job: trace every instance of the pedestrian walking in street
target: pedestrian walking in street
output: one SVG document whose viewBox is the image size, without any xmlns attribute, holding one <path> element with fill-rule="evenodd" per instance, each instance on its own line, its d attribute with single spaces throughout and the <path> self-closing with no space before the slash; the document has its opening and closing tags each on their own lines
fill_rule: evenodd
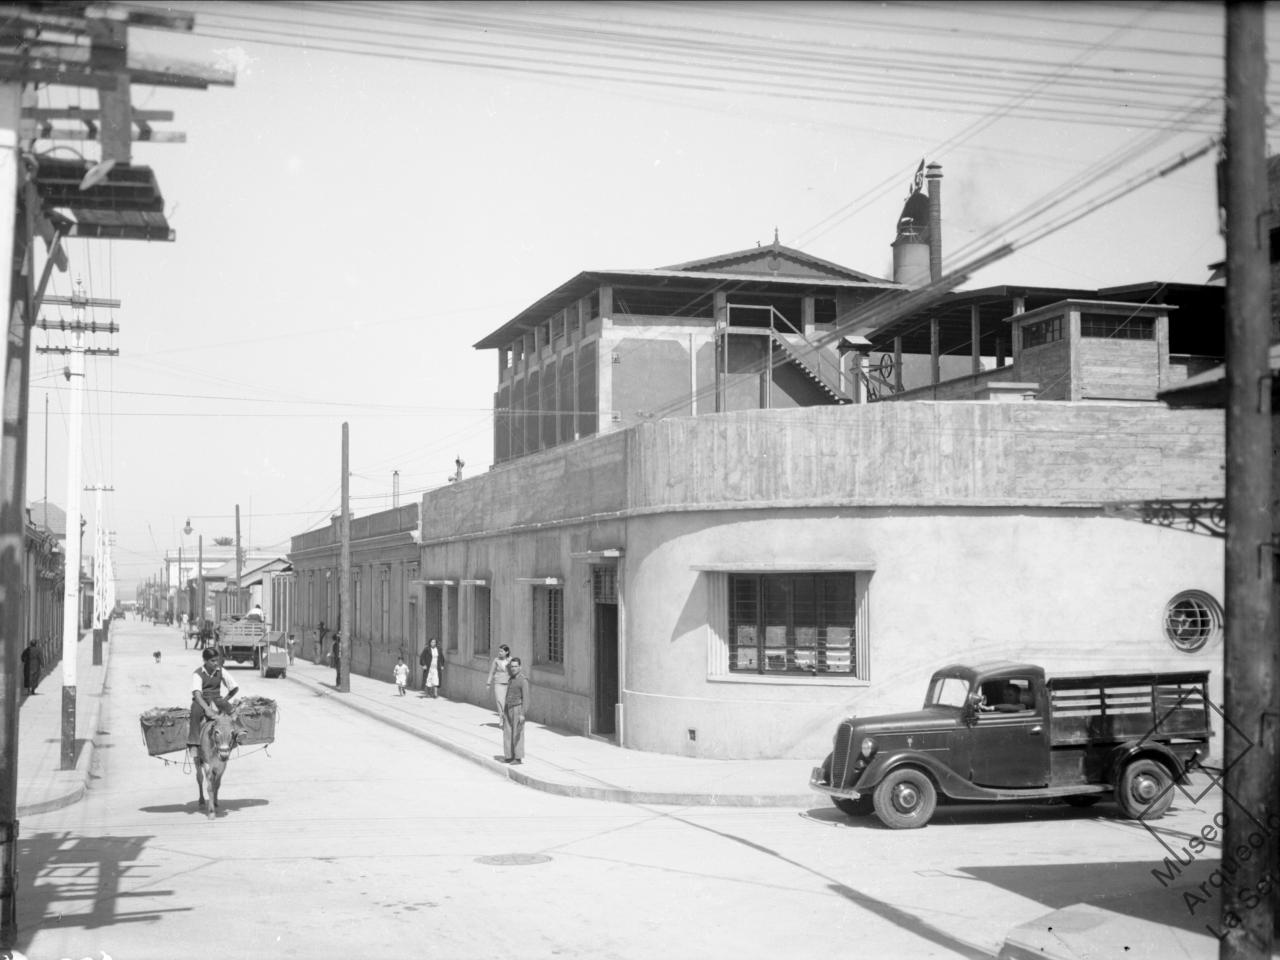
<svg viewBox="0 0 1280 960">
<path fill-rule="evenodd" d="M 397 687 L 398 695 L 403 698 L 406 694 L 405 690 L 408 679 L 408 667 L 401 655 L 398 659 L 394 669 L 394 679 Z"/>
<path fill-rule="evenodd" d="M 505 702 L 503 729 L 504 761 L 512 765 L 522 764 L 524 753 L 524 735 L 525 717 L 530 698 L 528 680 L 521 674 L 521 661 L 519 657 L 512 657 L 507 666 L 509 679 Z"/>
<path fill-rule="evenodd" d="M 36 688 L 42 676 L 43 658 L 35 639 L 32 639 L 27 647 L 22 651 L 21 658 L 23 666 L 24 689 L 27 694 L 32 695 L 36 694 Z"/>
<path fill-rule="evenodd" d="M 487 684 L 492 690 L 498 716 L 502 718 L 505 707 L 505 699 L 509 679 L 507 671 L 507 666 L 511 658 L 509 645 L 503 644 L 498 649 L 498 655 L 492 660 L 487 680 Z"/>
<path fill-rule="evenodd" d="M 330 657 L 333 666 L 335 670 L 335 687 L 340 686 L 341 673 L 340 668 L 341 646 L 341 637 L 339 633 L 335 633 L 333 639 Z"/>
<path fill-rule="evenodd" d="M 438 697 L 437 690 L 441 683 L 443 663 L 441 653 L 438 647 L 436 639 L 432 637 L 427 648 L 423 651 L 424 685 L 426 696 L 433 699 Z"/>
</svg>

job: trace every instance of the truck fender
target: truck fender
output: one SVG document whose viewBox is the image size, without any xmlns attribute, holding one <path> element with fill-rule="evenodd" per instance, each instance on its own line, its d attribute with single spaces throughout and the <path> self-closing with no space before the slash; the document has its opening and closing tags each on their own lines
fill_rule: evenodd
<svg viewBox="0 0 1280 960">
<path fill-rule="evenodd" d="M 940 792 L 948 796 L 962 796 L 973 789 L 966 780 L 928 754 L 907 750 L 899 750 L 876 755 L 854 784 L 854 789 L 861 795 L 870 795 L 878 784 L 892 771 L 901 767 L 910 766 L 922 769 L 930 775 Z"/>
<path fill-rule="evenodd" d="M 1107 782 L 1115 786 L 1126 765 L 1135 758 L 1144 757 L 1159 761 L 1169 770 L 1174 782 L 1183 782 L 1185 778 L 1185 770 L 1176 755 L 1163 744 L 1154 741 L 1132 740 L 1119 745 L 1112 750 L 1107 762 Z"/>
</svg>

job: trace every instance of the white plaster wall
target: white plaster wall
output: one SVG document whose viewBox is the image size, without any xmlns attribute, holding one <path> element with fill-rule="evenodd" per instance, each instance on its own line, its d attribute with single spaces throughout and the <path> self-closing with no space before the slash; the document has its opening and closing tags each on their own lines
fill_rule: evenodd
<svg viewBox="0 0 1280 960">
<path fill-rule="evenodd" d="M 1191 656 L 1172 647 L 1162 634 L 1165 603 L 1181 590 L 1201 589 L 1223 600 L 1222 540 L 1098 515 L 1094 511 L 961 509 L 939 510 L 845 510 L 700 512 L 634 518 L 629 522 L 623 591 L 627 610 L 624 704 L 625 746 L 643 750 L 715 757 L 822 757 L 839 717 L 918 708 L 931 671 L 951 661 L 1005 658 L 1034 661 L 1054 673 L 1210 669 L 1215 699 L 1221 701 L 1221 641 Z M 869 586 L 870 682 L 848 680 L 708 678 L 708 574 L 694 569 L 698 564 L 769 561 L 797 570 L 812 569 L 813 562 L 858 564 L 870 559 L 876 564 Z"/>
</svg>

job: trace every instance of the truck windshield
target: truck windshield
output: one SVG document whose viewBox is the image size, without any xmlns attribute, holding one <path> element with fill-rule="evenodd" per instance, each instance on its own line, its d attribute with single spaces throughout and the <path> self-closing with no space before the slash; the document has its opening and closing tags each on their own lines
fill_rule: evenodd
<svg viewBox="0 0 1280 960">
<path fill-rule="evenodd" d="M 934 677 L 931 683 L 925 706 L 940 706 L 963 707 L 967 701 L 969 690 L 969 684 L 967 680 L 956 677 Z"/>
</svg>

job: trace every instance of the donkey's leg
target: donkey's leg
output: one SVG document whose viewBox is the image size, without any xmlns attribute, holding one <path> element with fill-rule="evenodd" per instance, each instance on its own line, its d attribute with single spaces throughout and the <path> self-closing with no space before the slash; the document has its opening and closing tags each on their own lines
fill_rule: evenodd
<svg viewBox="0 0 1280 960">
<path fill-rule="evenodd" d="M 203 761 L 197 759 L 195 766 L 196 777 L 198 789 L 198 807 L 203 809 L 206 805 L 204 790 L 204 773 L 203 775 L 204 766 Z"/>
<path fill-rule="evenodd" d="M 223 769 L 219 766 L 211 765 L 209 773 L 209 793 L 210 799 L 209 816 L 212 817 L 216 816 L 218 812 L 218 796 Z"/>
</svg>

